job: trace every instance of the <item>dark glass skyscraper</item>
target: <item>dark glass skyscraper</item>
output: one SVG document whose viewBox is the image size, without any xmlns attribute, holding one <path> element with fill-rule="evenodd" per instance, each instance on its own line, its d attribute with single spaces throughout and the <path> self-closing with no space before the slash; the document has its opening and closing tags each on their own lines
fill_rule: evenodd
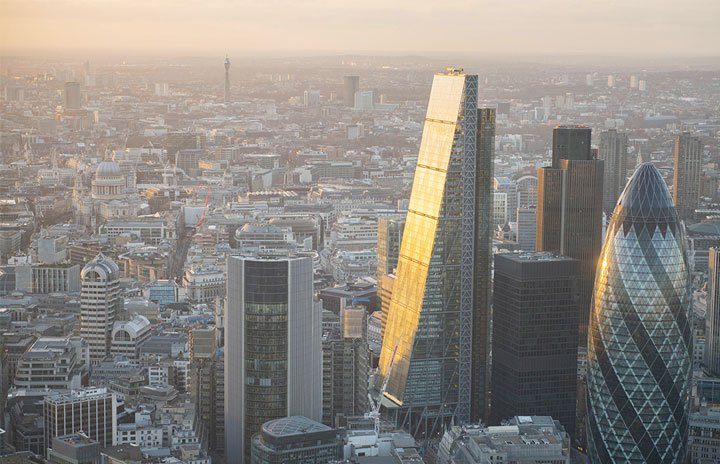
<svg viewBox="0 0 720 464">
<path fill-rule="evenodd" d="M 611 129 L 600 133 L 599 157 L 604 160 L 604 210 L 608 215 L 612 213 L 614 209 L 618 199 L 624 188 L 627 180 L 627 156 L 628 138 L 626 133 L 619 132 L 615 129 Z"/>
<path fill-rule="evenodd" d="M 537 235 L 536 246 L 538 251 L 554 251 L 579 260 L 581 273 L 579 309 L 580 313 L 580 344 L 584 346 L 586 339 L 588 317 L 597 261 L 602 244 L 603 160 L 596 160 L 590 147 L 590 129 L 582 126 L 560 126 L 554 129 L 553 144 L 552 166 L 541 168 L 538 173 L 538 184 Z"/>
<path fill-rule="evenodd" d="M 477 421 L 488 416 L 487 392 L 489 387 L 488 362 L 490 344 L 490 318 L 492 294 L 492 285 L 491 270 L 492 266 L 493 204 L 492 180 L 494 176 L 494 157 L 496 118 L 495 108 L 478 108 L 477 151 L 475 161 L 475 189 L 474 254 L 473 320 L 472 339 L 472 384 L 471 421 Z"/>
<path fill-rule="evenodd" d="M 570 126 L 563 125 L 556 127 L 553 131 L 552 167 L 556 169 L 561 169 L 561 160 L 585 160 L 592 159 L 591 146 L 591 128 L 584 126 Z"/>
<path fill-rule="evenodd" d="M 355 97 L 355 93 L 360 89 L 360 76 L 344 76 L 343 81 L 343 98 L 345 105 L 350 107 L 354 106 Z"/>
<path fill-rule="evenodd" d="M 492 368 L 492 424 L 519 415 L 547 415 L 559 420 L 569 434 L 574 434 L 576 415 L 578 324 L 578 285 L 579 261 L 549 252 L 495 254 L 493 303 Z"/>
<path fill-rule="evenodd" d="M 693 219 L 699 200 L 700 179 L 702 156 L 702 144 L 699 138 L 689 133 L 684 133 L 677 136 L 675 142 L 674 155 L 673 197 L 677 210 L 678 216 L 683 220 Z"/>
<path fill-rule="evenodd" d="M 490 254 L 492 155 L 494 131 L 494 111 L 477 109 L 477 77 L 456 69 L 449 69 L 434 77 L 420 148 L 383 340 L 379 369 L 382 376 L 390 376 L 385 396 L 393 405 L 388 411 L 395 416 L 399 425 L 408 427 L 416 436 L 433 435 L 453 419 L 462 422 L 470 421 L 472 415 L 484 415 L 487 380 Z"/>
<path fill-rule="evenodd" d="M 588 444 L 591 463 L 684 463 L 688 426 L 688 398 L 692 365 L 691 311 L 692 297 L 690 270 L 683 231 L 666 185 L 658 170 L 651 164 L 641 164 L 631 178 L 619 201 L 608 229 L 600 260 L 595 288 L 588 353 Z"/>
</svg>

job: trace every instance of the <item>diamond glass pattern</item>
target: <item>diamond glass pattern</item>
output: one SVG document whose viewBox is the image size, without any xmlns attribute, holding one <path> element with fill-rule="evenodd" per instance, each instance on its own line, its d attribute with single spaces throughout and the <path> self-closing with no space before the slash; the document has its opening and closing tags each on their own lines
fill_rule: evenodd
<svg viewBox="0 0 720 464">
<path fill-rule="evenodd" d="M 685 457 L 688 420 L 688 396 L 691 373 L 691 331 L 689 314 L 692 302 L 689 267 L 683 231 L 668 190 L 658 170 L 650 162 L 639 166 L 618 201 L 599 261 L 594 291 L 588 358 L 588 441 L 591 463 L 682 463 Z"/>
</svg>

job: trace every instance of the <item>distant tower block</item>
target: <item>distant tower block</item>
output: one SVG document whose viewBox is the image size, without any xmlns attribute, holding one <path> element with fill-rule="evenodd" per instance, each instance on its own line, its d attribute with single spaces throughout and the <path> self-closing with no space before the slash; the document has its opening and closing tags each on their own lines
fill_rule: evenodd
<svg viewBox="0 0 720 464">
<path fill-rule="evenodd" d="M 224 61 L 225 72 L 224 93 L 224 101 L 227 102 L 229 101 L 230 85 L 229 68 L 230 70 L 230 61 L 227 55 Z"/>
</svg>

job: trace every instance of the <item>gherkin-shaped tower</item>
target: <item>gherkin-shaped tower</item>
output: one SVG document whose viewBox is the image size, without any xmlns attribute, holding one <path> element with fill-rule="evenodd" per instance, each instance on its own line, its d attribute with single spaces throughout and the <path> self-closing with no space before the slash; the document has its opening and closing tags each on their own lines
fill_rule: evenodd
<svg viewBox="0 0 720 464">
<path fill-rule="evenodd" d="M 689 264 L 683 230 L 665 182 L 656 168 L 650 162 L 639 166 L 623 192 L 616 206 L 599 261 L 594 290 L 588 357 L 588 438 L 591 463 L 680 463 L 684 461 L 688 426 L 688 397 L 691 374 L 692 347 L 690 314 L 692 302 Z"/>
</svg>

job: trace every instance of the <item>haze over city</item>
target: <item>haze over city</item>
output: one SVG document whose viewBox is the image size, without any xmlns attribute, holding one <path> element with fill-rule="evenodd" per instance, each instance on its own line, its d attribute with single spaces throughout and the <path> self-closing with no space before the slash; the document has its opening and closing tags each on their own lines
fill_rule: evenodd
<svg viewBox="0 0 720 464">
<path fill-rule="evenodd" d="M 452 0 L 440 2 L 427 0 L 357 1 L 310 0 L 299 2 L 288 0 L 153 0 L 1 0 L 0 5 L 0 46 L 3 50 L 68 52 L 73 51 L 206 53 L 220 50 L 224 53 L 255 55 L 270 52 L 396 53 L 423 52 L 446 54 L 473 52 L 483 55 L 515 54 L 670 55 L 716 55 L 720 53 L 719 3 L 713 0 L 691 0 L 679 3 L 672 0 L 591 0 L 580 2 L 573 0 Z"/>
</svg>

